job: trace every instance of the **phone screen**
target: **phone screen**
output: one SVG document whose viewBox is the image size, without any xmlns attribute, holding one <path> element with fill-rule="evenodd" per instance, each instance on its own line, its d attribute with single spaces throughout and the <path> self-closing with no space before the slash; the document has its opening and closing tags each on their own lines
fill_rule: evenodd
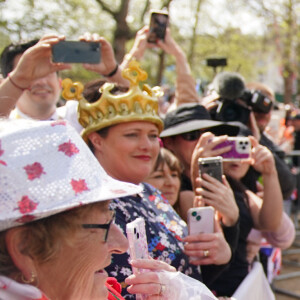
<svg viewBox="0 0 300 300">
<path fill-rule="evenodd" d="M 100 57 L 101 47 L 100 43 L 96 42 L 74 41 L 60 41 L 60 42 L 52 46 L 52 62 L 77 63 L 82 63 L 95 64 L 100 63 Z"/>
<path fill-rule="evenodd" d="M 163 40 L 164 40 L 167 26 L 168 24 L 168 13 L 164 12 L 153 12 L 151 13 L 150 24 L 150 29 L 148 37 L 148 42 L 151 43 L 156 43 L 158 39 Z"/>
</svg>

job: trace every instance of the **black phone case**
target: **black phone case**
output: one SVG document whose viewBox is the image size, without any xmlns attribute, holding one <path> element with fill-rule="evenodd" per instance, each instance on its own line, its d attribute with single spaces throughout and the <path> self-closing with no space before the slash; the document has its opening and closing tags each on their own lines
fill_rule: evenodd
<svg viewBox="0 0 300 300">
<path fill-rule="evenodd" d="M 60 41 L 60 42 L 52 46 L 52 62 L 75 63 L 80 63 L 95 64 L 100 63 L 100 43 L 96 42 L 72 41 Z"/>
<path fill-rule="evenodd" d="M 148 38 L 148 42 L 151 43 L 156 43 L 158 39 L 163 40 L 164 40 L 167 26 L 168 24 L 168 15 L 163 13 L 154 12 L 151 14 L 150 25 L 150 29 Z M 159 17 L 162 17 L 163 22 L 162 23 L 159 19 Z"/>
<path fill-rule="evenodd" d="M 200 177 L 203 173 L 205 173 L 215 178 L 221 182 L 222 182 L 223 168 L 222 163 L 222 159 L 216 158 L 208 158 L 206 159 L 199 159 L 198 163 L 199 167 L 199 173 Z"/>
</svg>

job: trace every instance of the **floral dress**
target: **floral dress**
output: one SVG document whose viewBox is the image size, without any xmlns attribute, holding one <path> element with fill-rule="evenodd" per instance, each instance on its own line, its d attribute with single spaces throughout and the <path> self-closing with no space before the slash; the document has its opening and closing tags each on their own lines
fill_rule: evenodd
<svg viewBox="0 0 300 300">
<path fill-rule="evenodd" d="M 126 224 L 134 220 L 139 217 L 143 217 L 146 224 L 146 230 L 149 254 L 155 259 L 164 261 L 173 266 L 179 271 L 196 279 L 202 280 L 201 271 L 199 266 L 194 266 L 189 264 L 189 258 L 183 252 L 183 245 L 182 238 L 188 234 L 187 224 L 181 219 L 168 202 L 161 194 L 160 191 L 148 184 L 142 182 L 143 192 L 141 195 L 129 196 L 113 200 L 110 205 L 116 212 L 116 223 L 126 236 Z M 122 286 L 122 293 L 125 299 L 135 299 L 135 296 L 128 293 L 126 289 L 125 278 L 132 274 L 130 262 L 129 251 L 120 255 L 112 254 L 112 263 L 106 270 L 110 276 L 115 277 Z"/>
</svg>

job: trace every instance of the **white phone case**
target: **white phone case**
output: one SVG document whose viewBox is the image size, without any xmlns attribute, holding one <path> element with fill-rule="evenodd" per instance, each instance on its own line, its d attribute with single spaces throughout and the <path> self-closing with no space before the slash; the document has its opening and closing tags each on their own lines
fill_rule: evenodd
<svg viewBox="0 0 300 300">
<path fill-rule="evenodd" d="M 149 258 L 148 249 L 147 238 L 145 228 L 145 222 L 143 218 L 140 217 L 135 220 L 127 224 L 126 223 L 126 228 L 127 236 L 129 243 L 129 251 L 131 259 L 145 259 Z M 137 294 L 136 295 L 136 299 L 139 300 L 143 300 L 147 299 L 147 295 Z M 132 266 L 133 273 L 136 274 L 144 271 L 133 267 Z"/>
<path fill-rule="evenodd" d="M 229 137 L 226 141 L 216 146 L 214 149 L 225 147 L 230 145 L 231 146 L 231 150 L 225 153 L 219 155 L 223 157 L 223 161 L 238 161 L 243 159 L 247 159 L 250 157 L 251 149 L 251 142 L 249 138 L 247 137 Z"/>
<path fill-rule="evenodd" d="M 200 233 L 213 233 L 214 231 L 214 208 L 210 206 L 206 206 L 204 207 L 198 207 L 190 208 L 188 211 L 188 221 L 189 233 L 190 235 L 194 235 Z"/>
</svg>

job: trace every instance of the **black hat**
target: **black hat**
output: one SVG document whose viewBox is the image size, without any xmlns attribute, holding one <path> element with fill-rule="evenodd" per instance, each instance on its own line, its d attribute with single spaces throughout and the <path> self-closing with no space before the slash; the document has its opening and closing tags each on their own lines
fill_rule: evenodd
<svg viewBox="0 0 300 300">
<path fill-rule="evenodd" d="M 245 87 L 244 79 L 240 74 L 233 72 L 221 72 L 216 75 L 212 83 L 212 89 L 216 91 L 220 97 L 221 98 L 230 100 L 234 100 L 240 98 L 243 94 L 246 88 Z"/>
<path fill-rule="evenodd" d="M 164 119 L 164 130 L 161 132 L 160 137 L 165 137 L 177 135 L 188 132 L 194 131 L 199 129 L 212 128 L 210 131 L 216 132 L 217 135 L 223 134 L 227 134 L 233 136 L 237 135 L 239 130 L 238 126 L 227 124 L 226 123 L 212 120 L 211 119 L 210 115 L 204 106 L 197 104 L 185 104 L 180 106 L 173 111 L 167 113 Z"/>
</svg>

